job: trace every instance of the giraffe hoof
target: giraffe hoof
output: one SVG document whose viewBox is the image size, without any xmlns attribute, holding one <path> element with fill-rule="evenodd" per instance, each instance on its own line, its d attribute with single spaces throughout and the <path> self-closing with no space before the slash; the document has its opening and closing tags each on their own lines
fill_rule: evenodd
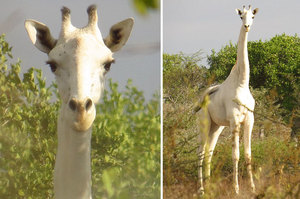
<svg viewBox="0 0 300 199">
<path fill-rule="evenodd" d="M 235 187 L 235 194 L 238 195 L 239 193 L 239 188 L 237 187 Z"/>
<path fill-rule="evenodd" d="M 198 195 L 203 196 L 204 194 L 204 189 L 203 188 L 199 188 L 198 191 Z"/>
</svg>

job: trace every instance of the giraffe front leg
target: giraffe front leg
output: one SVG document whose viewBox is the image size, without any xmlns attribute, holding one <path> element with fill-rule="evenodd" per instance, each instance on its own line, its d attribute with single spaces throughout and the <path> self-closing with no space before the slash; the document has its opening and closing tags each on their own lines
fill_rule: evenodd
<svg viewBox="0 0 300 199">
<path fill-rule="evenodd" d="M 239 192 L 238 175 L 238 163 L 240 155 L 239 152 L 239 135 L 240 125 L 236 124 L 232 127 L 233 139 L 232 150 L 233 168 L 233 183 L 236 194 L 240 193 Z"/>
<path fill-rule="evenodd" d="M 255 193 L 255 185 L 253 179 L 251 163 L 251 138 L 252 130 L 254 122 L 254 114 L 249 112 L 246 117 L 245 119 L 244 126 L 244 138 L 245 154 L 245 158 L 247 169 L 247 171 L 249 176 L 251 188 L 253 193 Z"/>
</svg>

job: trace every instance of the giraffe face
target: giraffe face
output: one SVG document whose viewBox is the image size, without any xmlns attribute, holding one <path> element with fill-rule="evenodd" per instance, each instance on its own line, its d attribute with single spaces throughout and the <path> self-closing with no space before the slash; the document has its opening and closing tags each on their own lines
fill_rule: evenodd
<svg viewBox="0 0 300 199">
<path fill-rule="evenodd" d="M 70 19 L 70 10 L 64 7 L 62 10 L 62 29 L 59 39 L 53 39 L 47 26 L 39 22 L 31 20 L 25 21 L 25 26 L 30 38 L 35 46 L 40 50 L 48 54 L 48 59 L 47 63 L 55 76 L 59 93 L 61 97 L 64 109 L 62 110 L 67 123 L 76 131 L 83 132 L 90 128 L 95 118 L 96 112 L 95 105 L 99 100 L 104 89 L 105 75 L 109 70 L 111 65 L 114 61 L 113 56 L 113 52 L 117 51 L 125 44 L 129 37 L 133 24 L 133 19 L 130 18 L 118 23 L 111 27 L 109 36 L 103 39 L 100 31 L 97 26 L 97 13 L 95 5 L 88 8 L 89 19 L 89 23 L 86 27 L 79 29 L 72 26 Z"/>
<path fill-rule="evenodd" d="M 111 65 L 114 61 L 112 52 L 104 43 L 93 35 L 86 33 L 84 34 L 79 34 L 64 40 L 63 42 L 58 42 L 56 46 L 49 52 L 47 64 L 49 65 L 56 79 L 58 87 L 59 93 L 64 103 L 68 103 L 72 99 L 76 99 L 80 101 L 87 99 L 91 99 L 95 103 L 99 102 L 104 86 L 105 75 L 109 70 Z"/>
<path fill-rule="evenodd" d="M 250 5 L 248 10 L 247 10 L 244 5 L 243 10 L 244 11 L 242 11 L 238 9 L 236 9 L 237 14 L 239 15 L 242 21 L 243 25 L 244 28 L 246 32 L 249 32 L 255 16 L 258 11 L 258 8 L 254 9 L 252 12 L 251 7 Z"/>
<path fill-rule="evenodd" d="M 71 121 L 76 130 L 81 131 L 87 130 L 93 122 L 95 117 L 95 107 L 94 103 L 98 102 L 104 89 L 105 75 L 109 70 L 111 65 L 114 61 L 111 50 L 103 43 L 103 41 L 91 34 L 86 33 L 84 34 L 76 34 L 72 37 L 67 39 L 62 42 L 58 42 L 56 46 L 50 51 L 48 56 L 49 58 L 47 62 L 51 68 L 55 76 L 59 93 L 64 104 L 68 105 L 66 111 L 67 111 Z"/>
</svg>

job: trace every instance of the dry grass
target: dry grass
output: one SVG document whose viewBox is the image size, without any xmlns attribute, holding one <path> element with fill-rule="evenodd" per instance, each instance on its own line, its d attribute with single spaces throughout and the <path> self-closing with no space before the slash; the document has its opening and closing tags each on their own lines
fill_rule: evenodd
<svg viewBox="0 0 300 199">
<path fill-rule="evenodd" d="M 286 173 L 274 175 L 267 175 L 255 180 L 256 188 L 256 193 L 254 194 L 251 192 L 249 182 L 247 177 L 239 176 L 240 194 L 236 195 L 233 190 L 231 176 L 220 178 L 212 177 L 211 182 L 206 184 L 206 192 L 204 196 L 200 197 L 197 193 L 197 184 L 195 180 L 192 181 L 182 182 L 168 186 L 164 185 L 163 189 L 164 195 L 163 199 L 176 199 L 180 198 L 185 199 L 194 199 L 202 198 L 207 199 L 211 198 L 226 199 L 258 199 L 262 198 L 269 199 L 277 198 L 292 199 L 298 199 L 300 196 L 300 176 L 299 172 L 295 175 Z"/>
</svg>

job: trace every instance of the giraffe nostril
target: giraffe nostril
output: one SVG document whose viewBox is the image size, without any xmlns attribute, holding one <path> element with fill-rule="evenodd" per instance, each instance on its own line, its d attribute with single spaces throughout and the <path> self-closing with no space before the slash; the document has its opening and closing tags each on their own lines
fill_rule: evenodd
<svg viewBox="0 0 300 199">
<path fill-rule="evenodd" d="M 86 111 L 87 111 L 91 108 L 93 103 L 91 99 L 89 99 L 91 98 L 87 99 L 85 106 Z"/>
<path fill-rule="evenodd" d="M 77 107 L 77 102 L 73 99 L 72 98 L 69 102 L 69 106 L 71 110 L 76 111 Z"/>
</svg>

